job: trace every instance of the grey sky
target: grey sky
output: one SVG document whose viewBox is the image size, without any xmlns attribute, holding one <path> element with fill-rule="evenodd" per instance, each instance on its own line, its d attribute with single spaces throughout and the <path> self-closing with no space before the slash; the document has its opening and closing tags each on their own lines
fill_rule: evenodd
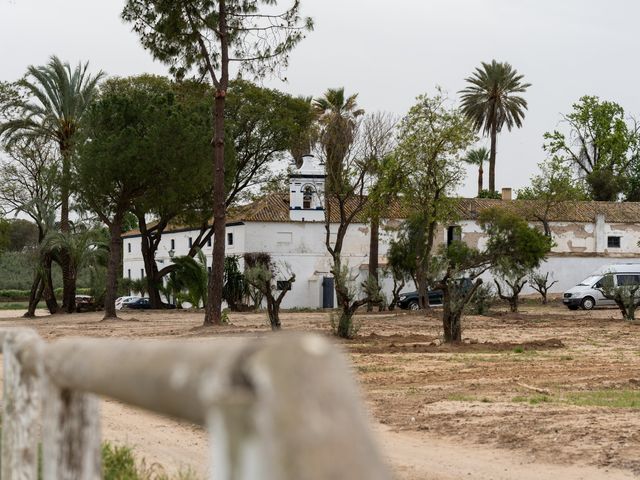
<svg viewBox="0 0 640 480">
<path fill-rule="evenodd" d="M 344 86 L 348 92 L 359 92 L 359 104 L 368 111 L 384 110 L 403 115 L 419 93 L 433 93 L 435 85 L 440 85 L 453 96 L 464 86 L 464 80 L 480 62 L 495 59 L 509 62 L 533 84 L 526 96 L 530 108 L 522 129 L 501 135 L 498 141 L 497 186 L 522 187 L 537 169 L 536 164 L 543 159 L 542 134 L 558 125 L 560 112 L 568 112 L 571 104 L 584 94 L 592 94 L 621 103 L 628 114 L 640 114 L 638 50 L 640 46 L 637 27 L 640 4 L 632 0 L 394 0 L 302 0 L 304 13 L 314 18 L 316 27 L 293 53 L 287 74 L 288 84 L 269 79 L 266 84 L 292 93 L 318 96 L 328 87 Z M 108 0 L 0 0 L 0 80 L 16 80 L 30 64 L 43 64 L 52 53 L 71 62 L 89 60 L 94 69 L 102 69 L 112 75 L 127 75 L 145 72 L 166 73 L 166 69 L 141 48 L 136 37 L 118 17 L 124 1 Z M 459 193 L 473 195 L 476 181 L 473 171 Z"/>
</svg>

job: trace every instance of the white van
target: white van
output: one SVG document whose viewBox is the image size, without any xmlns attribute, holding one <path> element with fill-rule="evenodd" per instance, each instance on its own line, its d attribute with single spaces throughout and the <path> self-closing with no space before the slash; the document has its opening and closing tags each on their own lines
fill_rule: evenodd
<svg viewBox="0 0 640 480">
<path fill-rule="evenodd" d="M 630 263 L 628 264 L 613 264 L 602 267 L 575 286 L 565 292 L 563 296 L 563 302 L 569 309 L 574 310 L 581 308 L 585 310 L 590 310 L 597 306 L 611 305 L 615 305 L 615 301 L 605 298 L 601 291 L 603 277 L 609 274 L 613 276 L 614 286 L 631 285 L 636 285 L 640 284 L 640 263 Z"/>
</svg>

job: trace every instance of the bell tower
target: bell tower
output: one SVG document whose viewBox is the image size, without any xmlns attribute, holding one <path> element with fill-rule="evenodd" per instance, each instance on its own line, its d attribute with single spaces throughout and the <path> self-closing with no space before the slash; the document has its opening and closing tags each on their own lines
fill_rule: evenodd
<svg viewBox="0 0 640 480">
<path fill-rule="evenodd" d="M 302 157 L 303 163 L 299 169 L 295 168 L 291 170 L 289 175 L 290 187 L 290 219 L 293 221 L 324 221 L 324 193 L 326 176 L 324 166 L 312 155 L 306 155 Z"/>
</svg>

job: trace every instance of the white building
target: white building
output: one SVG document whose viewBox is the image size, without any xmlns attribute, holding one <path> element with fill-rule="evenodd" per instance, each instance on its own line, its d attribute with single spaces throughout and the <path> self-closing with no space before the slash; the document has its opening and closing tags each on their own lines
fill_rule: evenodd
<svg viewBox="0 0 640 480">
<path fill-rule="evenodd" d="M 290 190 L 288 194 L 271 194 L 231 214 L 226 227 L 226 254 L 242 256 L 245 252 L 267 252 L 279 265 L 287 265 L 296 275 L 296 280 L 283 302 L 283 307 L 331 307 L 335 305 L 331 261 L 325 245 L 325 228 L 324 167 L 309 155 L 301 167 L 290 174 Z M 567 202 L 552 208 L 550 225 L 555 243 L 550 256 L 540 270 L 547 272 L 557 281 L 551 292 L 560 292 L 574 285 L 601 266 L 612 263 L 640 262 L 640 203 L 586 202 Z M 458 237 L 471 246 L 482 248 L 486 239 L 476 220 L 482 210 L 496 206 L 514 211 L 526 216 L 532 211 L 530 203 L 510 200 L 510 189 L 504 189 L 503 200 L 475 199 L 460 199 L 458 206 L 458 222 L 440 228 L 437 234 L 437 243 L 444 243 Z M 368 276 L 369 227 L 364 218 L 356 217 L 346 236 L 342 255 L 358 285 Z M 169 228 L 163 235 L 156 257 L 160 269 L 171 261 L 171 255 L 185 255 L 198 234 L 197 229 Z M 144 277 L 144 266 L 138 232 L 124 234 L 124 276 L 135 279 Z M 384 225 L 399 226 L 403 216 L 396 207 L 393 218 L 384 220 L 380 237 L 380 266 L 386 265 L 386 254 L 393 233 L 384 232 Z M 391 279 L 384 279 L 382 288 L 388 296 L 391 290 Z M 211 243 L 204 250 L 209 266 L 211 262 Z M 541 225 L 530 217 L 531 225 Z M 335 224 L 331 236 L 335 238 Z"/>
</svg>

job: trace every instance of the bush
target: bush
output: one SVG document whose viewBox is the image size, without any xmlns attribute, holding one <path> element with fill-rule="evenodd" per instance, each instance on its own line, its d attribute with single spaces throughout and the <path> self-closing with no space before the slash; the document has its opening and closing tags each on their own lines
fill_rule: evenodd
<svg viewBox="0 0 640 480">
<path fill-rule="evenodd" d="M 502 197 L 500 193 L 496 191 L 492 191 L 487 189 L 481 190 L 477 198 L 496 199 L 500 200 Z"/>
<path fill-rule="evenodd" d="M 140 478 L 133 453 L 130 447 L 122 446 L 117 446 L 107 442 L 103 442 L 102 449 L 103 475 L 104 480 L 135 480 Z"/>
<path fill-rule="evenodd" d="M 494 291 L 490 284 L 482 284 L 477 289 L 469 304 L 467 306 L 467 313 L 477 315 L 486 315 L 489 311 L 494 302 L 495 304 L 496 296 Z"/>
</svg>

